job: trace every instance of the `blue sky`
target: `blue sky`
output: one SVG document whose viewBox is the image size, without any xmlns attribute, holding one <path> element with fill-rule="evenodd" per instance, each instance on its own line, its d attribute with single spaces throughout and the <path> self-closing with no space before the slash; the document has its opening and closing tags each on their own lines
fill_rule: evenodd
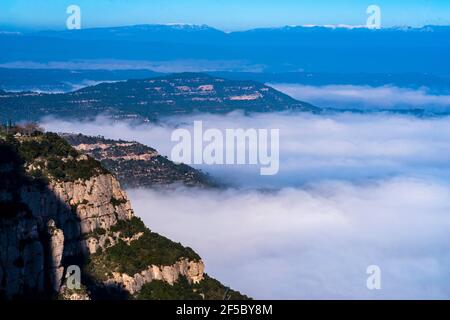
<svg viewBox="0 0 450 320">
<path fill-rule="evenodd" d="M 371 4 L 379 5 L 382 10 L 382 25 L 386 27 L 399 25 L 420 26 L 428 24 L 450 25 L 450 0 L 327 0 L 170 0 L 31 0 L 0 0 L 0 27 L 4 29 L 63 29 L 67 18 L 66 7 L 74 3 L 82 8 L 82 27 L 113 26 L 152 23 L 183 23 L 206 24 L 225 30 L 235 30 L 259 27 L 311 24 L 343 24 L 356 25 L 365 24 L 367 18 L 366 9 Z"/>
</svg>

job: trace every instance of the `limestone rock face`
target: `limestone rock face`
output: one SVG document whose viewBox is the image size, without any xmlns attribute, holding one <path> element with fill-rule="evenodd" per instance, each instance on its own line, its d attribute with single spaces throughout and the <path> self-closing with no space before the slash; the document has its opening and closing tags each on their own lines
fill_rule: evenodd
<svg viewBox="0 0 450 320">
<path fill-rule="evenodd" d="M 61 280 L 64 272 L 64 268 L 61 264 L 64 248 L 64 234 L 62 230 L 57 228 L 55 223 L 53 220 L 49 220 L 47 224 L 48 229 L 49 241 L 49 250 L 50 248 L 49 256 L 49 260 L 48 264 L 50 269 L 52 287 L 55 292 L 58 292 L 61 284 Z"/>
<path fill-rule="evenodd" d="M 144 284 L 152 282 L 154 280 L 164 281 L 172 285 L 182 276 L 186 277 L 190 283 L 197 283 L 204 279 L 204 263 L 201 261 L 190 261 L 186 259 L 182 259 L 171 266 L 158 266 L 154 265 L 150 266 L 145 270 L 132 276 L 124 273 L 113 272 L 113 278 L 105 282 L 108 284 L 118 284 L 124 287 L 129 293 L 134 294 L 140 291 Z"/>
<path fill-rule="evenodd" d="M 91 253 L 96 245 L 90 239 L 86 240 L 84 235 L 99 229 L 108 229 L 115 225 L 119 220 L 126 220 L 134 217 L 129 200 L 117 181 L 112 175 L 105 174 L 92 177 L 88 180 L 71 182 L 51 182 L 46 188 L 38 188 L 34 186 L 24 186 L 20 191 L 20 201 L 24 209 L 12 218 L 0 219 L 0 294 L 10 298 L 16 295 L 22 295 L 28 292 L 41 292 L 45 290 L 46 276 L 49 281 L 54 292 L 59 292 L 64 274 L 64 267 L 62 263 L 65 257 L 69 257 Z M 10 197 L 6 194 L 0 198 Z"/>
<path fill-rule="evenodd" d="M 70 205 L 72 208 L 76 206 L 76 214 L 80 221 L 81 231 L 83 234 L 91 232 L 98 228 L 107 229 L 116 224 L 118 220 L 123 220 L 130 219 L 133 215 L 133 211 L 124 191 L 122 191 L 118 182 L 112 175 L 101 175 L 86 181 L 67 182 L 52 184 L 53 193 L 58 196 L 59 200 Z"/>
<path fill-rule="evenodd" d="M 123 237 L 120 232 L 112 232 L 110 233 L 101 235 L 97 237 L 89 237 L 86 241 L 87 249 L 89 252 L 89 254 L 93 254 L 97 253 L 100 249 L 103 250 L 107 249 L 117 244 L 120 239 L 129 245 L 133 241 L 137 240 L 144 234 L 141 232 L 137 233 L 130 237 Z"/>
</svg>

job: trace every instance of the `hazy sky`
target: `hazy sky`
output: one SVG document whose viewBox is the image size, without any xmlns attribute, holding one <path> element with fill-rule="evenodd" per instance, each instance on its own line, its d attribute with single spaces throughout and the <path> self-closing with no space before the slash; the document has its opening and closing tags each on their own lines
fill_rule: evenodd
<svg viewBox="0 0 450 320">
<path fill-rule="evenodd" d="M 367 17 L 365 8 L 374 3 L 382 8 L 382 26 L 404 25 L 419 26 L 429 24 L 450 24 L 450 0 L 339 0 L 198 0 L 95 0 L 0 0 L 0 29 L 64 29 L 67 16 L 65 8 L 74 3 L 82 8 L 82 27 L 110 26 L 153 23 L 183 23 L 206 24 L 225 30 L 244 29 L 258 27 L 311 24 L 341 24 L 358 25 L 365 24 Z"/>
</svg>

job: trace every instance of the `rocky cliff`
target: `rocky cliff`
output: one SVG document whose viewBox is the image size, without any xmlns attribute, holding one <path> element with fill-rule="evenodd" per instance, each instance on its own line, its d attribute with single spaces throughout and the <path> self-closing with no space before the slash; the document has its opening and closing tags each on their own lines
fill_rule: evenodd
<svg viewBox="0 0 450 320">
<path fill-rule="evenodd" d="M 0 297 L 9 299 L 14 298 L 106 299 L 125 298 L 157 299 L 167 297 L 176 299 L 191 298 L 217 298 L 229 291 L 205 274 L 203 262 L 194 251 L 149 230 L 133 213 L 130 202 L 115 177 L 109 173 L 95 160 L 74 150 L 69 144 L 55 134 L 37 132 L 25 136 L 0 134 Z M 76 274 L 71 271 L 81 270 L 79 282 L 72 286 L 67 282 Z M 234 298 L 246 298 L 235 291 L 230 291 Z"/>
<path fill-rule="evenodd" d="M 115 175 L 124 188 L 155 187 L 159 188 L 163 186 L 177 185 L 180 184 L 187 186 L 204 187 L 215 187 L 219 185 L 209 176 L 201 171 L 184 164 L 176 164 L 160 154 L 154 149 L 134 141 L 113 140 L 98 136 L 87 136 L 79 134 L 61 134 L 74 148 L 81 152 L 85 153 L 101 162 L 101 164 Z"/>
</svg>

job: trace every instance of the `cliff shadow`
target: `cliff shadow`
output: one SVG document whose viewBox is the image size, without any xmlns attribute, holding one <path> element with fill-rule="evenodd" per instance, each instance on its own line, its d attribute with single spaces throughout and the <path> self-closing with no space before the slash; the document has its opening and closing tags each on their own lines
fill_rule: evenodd
<svg viewBox="0 0 450 320">
<path fill-rule="evenodd" d="M 48 179 L 38 170 L 25 170 L 25 161 L 19 150 L 19 144 L 13 137 L 8 137 L 0 140 L 0 299 L 36 300 L 57 299 L 59 295 L 59 289 L 65 284 L 67 268 L 73 265 L 78 266 L 81 270 L 81 282 L 88 290 L 92 299 L 126 299 L 128 295 L 124 289 L 115 285 L 103 285 L 91 275 L 84 271 L 90 257 L 81 230 L 81 222 L 76 209 L 65 202 L 51 189 Z"/>
</svg>

